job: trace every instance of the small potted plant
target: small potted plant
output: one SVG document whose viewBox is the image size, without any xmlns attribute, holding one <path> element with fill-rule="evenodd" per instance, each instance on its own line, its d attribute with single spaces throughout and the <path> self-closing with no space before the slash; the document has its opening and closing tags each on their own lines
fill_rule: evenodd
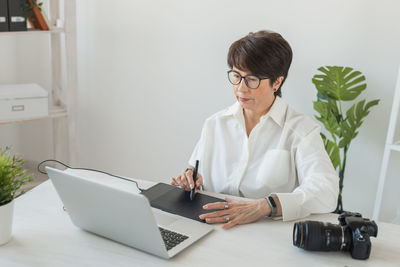
<svg viewBox="0 0 400 267">
<path fill-rule="evenodd" d="M 11 238 L 14 200 L 16 192 L 20 189 L 21 186 L 33 180 L 32 174 L 27 175 L 27 170 L 23 169 L 23 160 L 16 156 L 10 156 L 9 153 L 10 148 L 6 147 L 4 150 L 0 148 L 0 245 L 7 243 Z"/>
<path fill-rule="evenodd" d="M 26 16 L 29 23 L 33 29 L 44 30 L 49 30 L 48 24 L 46 21 L 45 16 L 43 16 L 42 12 L 42 8 L 43 2 L 39 2 L 38 0 L 20 0 L 20 4 L 22 9 L 25 13 Z"/>
</svg>

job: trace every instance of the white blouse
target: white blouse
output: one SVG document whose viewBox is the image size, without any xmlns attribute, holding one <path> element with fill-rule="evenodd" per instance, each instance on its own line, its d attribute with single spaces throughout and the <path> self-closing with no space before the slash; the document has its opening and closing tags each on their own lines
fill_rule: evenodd
<svg viewBox="0 0 400 267">
<path fill-rule="evenodd" d="M 259 122 L 247 137 L 243 110 L 238 102 L 228 108 L 213 115 L 205 121 L 200 138 L 189 161 L 190 165 L 194 166 L 197 159 L 200 161 L 199 172 L 203 177 L 203 186 L 205 190 L 250 198 L 263 198 L 271 194 L 275 195 L 279 198 L 282 208 L 283 221 L 293 220 L 307 216 L 312 213 L 325 213 L 333 211 L 336 207 L 338 194 L 339 179 L 325 150 L 320 133 L 320 126 L 308 116 L 298 113 L 288 106 L 283 99 L 277 97 L 268 113 L 261 117 Z"/>
</svg>

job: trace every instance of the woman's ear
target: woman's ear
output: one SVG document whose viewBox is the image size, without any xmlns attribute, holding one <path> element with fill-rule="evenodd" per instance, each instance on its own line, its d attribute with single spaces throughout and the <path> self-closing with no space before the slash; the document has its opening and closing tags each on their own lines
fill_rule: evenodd
<svg viewBox="0 0 400 267">
<path fill-rule="evenodd" d="M 281 85 L 284 79 L 284 76 L 279 76 L 276 80 L 273 85 L 274 91 L 277 91 L 278 89 Z"/>
</svg>

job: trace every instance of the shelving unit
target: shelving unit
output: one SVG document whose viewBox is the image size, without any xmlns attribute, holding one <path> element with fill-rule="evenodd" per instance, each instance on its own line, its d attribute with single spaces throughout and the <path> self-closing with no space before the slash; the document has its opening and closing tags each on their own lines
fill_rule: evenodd
<svg viewBox="0 0 400 267">
<path fill-rule="evenodd" d="M 5 32 L 0 32 L 0 36 L 8 36 L 6 35 L 12 36 L 19 35 L 38 34 L 52 34 L 65 33 L 65 29 L 64 28 L 54 27 L 47 31 L 33 29 L 29 29 L 26 31 Z"/>
<path fill-rule="evenodd" d="M 74 106 L 77 87 L 76 70 L 76 0 L 47 0 L 49 11 L 49 31 L 33 30 L 14 32 L 0 32 L 0 38 L 10 38 L 7 36 L 44 35 L 49 35 L 50 45 L 50 55 L 51 63 L 49 76 L 51 79 L 51 89 L 49 92 L 49 115 L 44 117 L 0 121 L 0 125 L 15 123 L 22 123 L 41 120 L 52 120 L 53 144 L 53 157 L 69 162 L 73 156 L 71 155 L 72 149 L 70 149 L 71 139 L 74 135 Z M 55 26 L 60 18 L 64 23 L 64 27 L 60 28 Z M 60 13 L 62 9 L 63 14 Z M 29 82 L 35 82 L 34 80 Z"/>
<path fill-rule="evenodd" d="M 5 124 L 16 123 L 32 121 L 40 120 L 53 119 L 58 118 L 67 117 L 67 111 L 65 108 L 61 107 L 56 107 L 49 109 L 49 114 L 48 116 L 40 117 L 29 118 L 19 119 L 4 121 L 0 121 L 0 125 Z"/>
<path fill-rule="evenodd" d="M 373 220 L 379 220 L 379 217 L 381 209 L 383 195 L 386 178 L 388 168 L 391 154 L 392 151 L 400 151 L 400 140 L 395 142 L 395 137 L 396 125 L 398 116 L 400 109 L 400 67 L 399 69 L 395 90 L 390 118 L 385 147 L 384 152 L 378 184 L 373 216 Z"/>
<path fill-rule="evenodd" d="M 400 141 L 397 142 L 391 145 L 391 149 L 393 150 L 400 151 Z"/>
</svg>

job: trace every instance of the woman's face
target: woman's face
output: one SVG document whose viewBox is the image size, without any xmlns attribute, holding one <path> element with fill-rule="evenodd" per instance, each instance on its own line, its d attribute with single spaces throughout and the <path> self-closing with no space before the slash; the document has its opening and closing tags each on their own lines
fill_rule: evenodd
<svg viewBox="0 0 400 267">
<path fill-rule="evenodd" d="M 274 93 L 276 89 L 278 89 L 284 77 L 280 77 L 271 85 L 269 79 L 260 80 L 259 88 L 253 89 L 248 88 L 246 84 L 244 79 L 237 85 L 233 85 L 233 90 L 236 98 L 240 104 L 242 108 L 246 110 L 264 114 L 268 111 L 275 99 Z M 245 72 L 233 67 L 233 70 L 239 73 L 243 78 L 247 75 L 251 75 L 251 73 Z"/>
</svg>

